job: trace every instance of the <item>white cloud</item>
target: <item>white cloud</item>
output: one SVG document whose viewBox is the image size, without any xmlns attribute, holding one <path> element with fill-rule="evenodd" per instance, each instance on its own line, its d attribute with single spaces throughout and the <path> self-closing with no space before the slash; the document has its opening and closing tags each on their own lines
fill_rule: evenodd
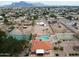
<svg viewBox="0 0 79 59">
<path fill-rule="evenodd" d="M 48 2 L 44 1 L 46 2 L 41 2 L 47 5 L 56 5 L 54 6 L 59 5 L 68 5 L 73 6 L 71 5 L 75 6 L 79 6 L 79 1 L 46 1 Z"/>
</svg>

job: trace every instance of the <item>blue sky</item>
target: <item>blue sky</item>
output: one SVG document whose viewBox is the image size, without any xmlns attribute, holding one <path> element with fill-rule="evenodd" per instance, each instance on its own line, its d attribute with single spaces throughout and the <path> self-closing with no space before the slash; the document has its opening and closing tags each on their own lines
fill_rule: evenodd
<svg viewBox="0 0 79 59">
<path fill-rule="evenodd" d="M 61 5 L 68 5 L 73 6 L 71 5 L 75 6 L 79 6 L 79 1 L 35 1 L 29 0 L 31 1 L 25 1 L 28 2 L 34 2 L 32 3 L 36 2 L 40 2 L 46 5 L 52 6 L 53 5 L 58 5 L 56 6 Z M 20 2 L 18 1 L 0 1 L 0 6 L 12 4 L 10 3 L 14 2 Z"/>
</svg>

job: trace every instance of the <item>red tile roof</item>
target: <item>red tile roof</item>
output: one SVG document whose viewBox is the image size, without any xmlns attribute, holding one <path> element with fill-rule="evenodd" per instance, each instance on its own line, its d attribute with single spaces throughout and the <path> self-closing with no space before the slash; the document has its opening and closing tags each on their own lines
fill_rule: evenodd
<svg viewBox="0 0 79 59">
<path fill-rule="evenodd" d="M 31 50 L 34 51 L 37 49 L 39 49 L 50 50 L 52 46 L 52 44 L 48 41 L 43 41 L 37 40 L 33 40 L 32 42 L 32 46 Z"/>
<path fill-rule="evenodd" d="M 37 43 L 41 40 L 32 40 L 32 43 Z"/>
</svg>

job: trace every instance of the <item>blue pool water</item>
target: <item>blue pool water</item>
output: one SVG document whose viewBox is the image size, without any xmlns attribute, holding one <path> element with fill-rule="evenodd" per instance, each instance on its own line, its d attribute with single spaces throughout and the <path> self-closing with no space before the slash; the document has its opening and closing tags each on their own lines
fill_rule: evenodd
<svg viewBox="0 0 79 59">
<path fill-rule="evenodd" d="M 48 40 L 49 38 L 49 36 L 47 35 L 42 35 L 38 38 L 41 40 Z"/>
</svg>

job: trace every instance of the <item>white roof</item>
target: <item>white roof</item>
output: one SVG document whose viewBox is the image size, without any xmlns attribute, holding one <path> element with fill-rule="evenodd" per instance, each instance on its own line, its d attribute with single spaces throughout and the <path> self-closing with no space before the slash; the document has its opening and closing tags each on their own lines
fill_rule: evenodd
<svg viewBox="0 0 79 59">
<path fill-rule="evenodd" d="M 41 53 L 44 54 L 44 50 L 42 49 L 37 49 L 36 52 L 37 54 Z"/>
<path fill-rule="evenodd" d="M 44 24 L 44 22 L 40 22 L 40 24 Z"/>
<path fill-rule="evenodd" d="M 0 18 L 3 18 L 1 15 Z"/>
<path fill-rule="evenodd" d="M 41 24 L 41 25 L 45 23 L 43 22 L 37 22 L 37 24 Z"/>
</svg>

